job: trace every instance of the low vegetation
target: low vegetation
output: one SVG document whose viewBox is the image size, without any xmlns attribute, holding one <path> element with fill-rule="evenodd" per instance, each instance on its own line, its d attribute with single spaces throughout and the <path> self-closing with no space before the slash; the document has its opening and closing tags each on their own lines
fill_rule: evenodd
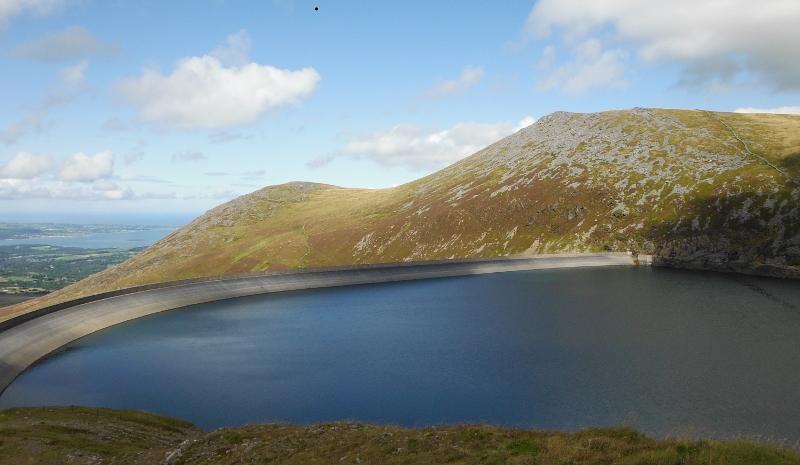
<svg viewBox="0 0 800 465">
<path fill-rule="evenodd" d="M 127 260 L 143 250 L 145 248 L 125 248 L 91 249 L 42 245 L 10 245 L 0 247 L 0 292 L 9 293 L 26 293 L 58 290 L 112 266 Z"/>
<path fill-rule="evenodd" d="M 301 426 L 266 424 L 222 429 L 207 433 L 184 421 L 143 412 L 73 407 L 44 407 L 0 410 L 0 462 L 7 465 L 26 464 L 99 464 L 236 464 L 240 463 L 279 464 L 335 463 L 426 464 L 450 463 L 467 464 L 777 464 L 800 464 L 800 453 L 781 444 L 765 444 L 744 440 L 719 441 L 682 439 L 654 440 L 628 427 L 598 428 L 571 433 L 510 429 L 479 425 L 442 426 L 413 429 L 346 422 Z"/>
<path fill-rule="evenodd" d="M 610 251 L 652 255 L 658 265 L 800 278 L 800 116 L 720 113 L 695 110 L 636 109 L 589 114 L 557 112 L 459 162 L 429 176 L 395 188 L 377 190 L 349 189 L 313 183 L 293 183 L 268 187 L 225 203 L 176 231 L 132 259 L 48 296 L 7 308 L 0 319 L 71 298 L 138 285 L 194 277 L 290 268 L 506 255 Z"/>
</svg>

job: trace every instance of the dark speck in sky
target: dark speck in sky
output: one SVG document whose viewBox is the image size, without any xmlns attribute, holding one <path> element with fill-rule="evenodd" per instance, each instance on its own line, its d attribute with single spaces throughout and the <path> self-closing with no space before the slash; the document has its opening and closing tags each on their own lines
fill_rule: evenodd
<svg viewBox="0 0 800 465">
<path fill-rule="evenodd" d="M 315 7 L 315 11 L 319 10 L 318 9 L 318 7 Z"/>
</svg>

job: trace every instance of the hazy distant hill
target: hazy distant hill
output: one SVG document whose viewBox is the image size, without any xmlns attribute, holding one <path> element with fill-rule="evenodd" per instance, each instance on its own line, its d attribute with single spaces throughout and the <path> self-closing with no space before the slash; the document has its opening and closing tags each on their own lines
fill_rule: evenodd
<svg viewBox="0 0 800 465">
<path fill-rule="evenodd" d="M 437 173 L 399 187 L 380 190 L 350 189 L 312 183 L 294 183 L 267 187 L 217 207 L 131 259 L 52 295 L 12 308 L 17 311 L 81 295 L 147 283 L 191 277 L 284 268 L 518 254 L 588 251 L 629 251 L 654 255 L 659 265 L 800 277 L 800 116 L 717 113 L 636 108 L 632 110 L 585 114 L 558 112 Z"/>
</svg>

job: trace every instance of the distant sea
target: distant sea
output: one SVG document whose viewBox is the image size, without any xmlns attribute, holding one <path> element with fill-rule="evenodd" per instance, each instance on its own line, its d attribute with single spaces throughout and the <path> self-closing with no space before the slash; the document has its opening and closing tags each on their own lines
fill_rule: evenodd
<svg viewBox="0 0 800 465">
<path fill-rule="evenodd" d="M 76 224 L 103 224 L 126 225 L 161 226 L 178 228 L 188 223 L 202 214 L 202 212 L 183 212 L 179 213 L 169 212 L 164 213 L 152 212 L 0 212 L 0 222 L 27 223 L 53 223 Z"/>
<path fill-rule="evenodd" d="M 9 245 L 30 244 L 90 248 L 129 248 L 150 246 L 176 229 L 186 224 L 201 214 L 199 213 L 156 213 L 106 212 L 5 212 L 0 214 L 0 221 L 19 223 L 53 223 L 76 224 L 93 224 L 153 226 L 154 229 L 127 232 L 91 234 L 87 236 L 67 237 L 41 237 L 22 239 L 0 240 L 0 245 Z"/>
</svg>

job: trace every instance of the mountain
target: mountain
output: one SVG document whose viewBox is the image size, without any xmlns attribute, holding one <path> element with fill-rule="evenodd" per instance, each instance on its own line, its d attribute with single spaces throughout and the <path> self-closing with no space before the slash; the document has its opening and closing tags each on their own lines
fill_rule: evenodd
<svg viewBox="0 0 800 465">
<path fill-rule="evenodd" d="M 120 288 L 168 280 L 265 270 L 333 265 L 508 255 L 600 251 L 623 251 L 652 255 L 658 265 L 800 278 L 800 116 L 634 108 L 630 110 L 585 114 L 558 112 L 438 172 L 402 186 L 377 191 L 298 182 L 264 188 L 213 209 L 131 259 L 48 296 L 9 308 L 12 313 L 67 299 Z"/>
</svg>

